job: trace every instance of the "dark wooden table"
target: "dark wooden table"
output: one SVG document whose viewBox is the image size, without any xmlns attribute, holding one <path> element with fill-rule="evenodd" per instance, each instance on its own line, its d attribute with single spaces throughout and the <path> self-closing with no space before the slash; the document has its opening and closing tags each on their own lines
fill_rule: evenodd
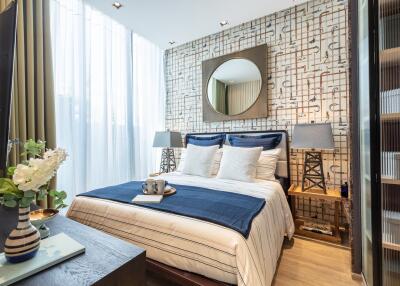
<svg viewBox="0 0 400 286">
<path fill-rule="evenodd" d="M 54 235 L 63 232 L 78 242 L 86 247 L 85 253 L 74 257 L 66 261 L 18 282 L 12 285 L 31 286 L 43 285 L 46 286 L 85 286 L 83 285 L 110 286 L 114 285 L 123 286 L 146 286 L 146 255 L 144 250 L 124 241 L 59 215 L 46 225 L 50 227 L 51 235 Z M 0 252 L 4 252 L 4 244 L 9 232 L 17 225 L 17 209 L 13 209 L 0 207 Z"/>
</svg>

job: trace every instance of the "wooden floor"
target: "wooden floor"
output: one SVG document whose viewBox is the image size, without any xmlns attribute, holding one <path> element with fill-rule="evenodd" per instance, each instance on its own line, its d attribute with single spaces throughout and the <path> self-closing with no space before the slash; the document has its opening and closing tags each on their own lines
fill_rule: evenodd
<svg viewBox="0 0 400 286">
<path fill-rule="evenodd" d="M 294 238 L 292 242 L 285 242 L 277 271 L 272 286 L 304 285 L 311 286 L 330 286 L 332 285 L 339 286 L 343 285 L 348 286 L 358 286 L 363 284 L 359 281 L 353 280 L 351 274 L 351 260 L 350 251 L 345 249 L 340 248 L 321 243 L 299 238 Z"/>
<path fill-rule="evenodd" d="M 294 238 L 291 242 L 285 241 L 283 248 L 282 253 L 274 279 L 273 286 L 340 286 L 359 286 L 363 284 L 359 281 L 353 280 L 351 274 L 351 264 L 350 251 L 345 249 L 340 248 L 321 243 L 299 238 Z M 168 286 L 176 286 L 176 284 L 149 280 L 146 286 Z M 259 286 L 257 285 L 247 285 L 250 286 Z"/>
</svg>

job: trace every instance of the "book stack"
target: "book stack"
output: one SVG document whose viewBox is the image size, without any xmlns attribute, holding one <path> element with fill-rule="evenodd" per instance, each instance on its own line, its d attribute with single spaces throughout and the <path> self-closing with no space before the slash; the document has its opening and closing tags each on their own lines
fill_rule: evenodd
<svg viewBox="0 0 400 286">
<path fill-rule="evenodd" d="M 136 197 L 132 199 L 132 202 L 137 204 L 150 203 L 159 203 L 162 201 L 163 197 L 163 195 L 137 195 Z"/>
</svg>

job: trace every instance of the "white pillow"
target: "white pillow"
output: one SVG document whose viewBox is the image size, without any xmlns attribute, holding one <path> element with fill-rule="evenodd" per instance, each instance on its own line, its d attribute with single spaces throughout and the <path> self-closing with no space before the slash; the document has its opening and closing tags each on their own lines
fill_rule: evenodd
<svg viewBox="0 0 400 286">
<path fill-rule="evenodd" d="M 181 151 L 180 158 L 178 168 L 177 167 L 176 171 L 181 172 L 183 171 L 184 163 L 185 163 L 186 153 L 186 149 L 184 149 Z"/>
<path fill-rule="evenodd" d="M 230 179 L 239 181 L 252 182 L 256 176 L 256 170 L 257 162 L 263 149 L 262 147 L 249 148 L 235 147 L 225 145 L 223 149 L 223 153 L 217 178 L 224 179 Z"/>
<path fill-rule="evenodd" d="M 212 167 L 212 171 L 211 174 L 212 176 L 216 176 L 218 172 L 220 165 L 221 160 L 223 151 L 221 147 L 220 149 L 217 150 L 217 151 L 214 158 L 214 163 Z M 183 169 L 186 156 L 186 149 L 183 149 L 180 156 L 180 159 L 178 167 L 176 171 L 181 172 L 183 172 Z"/>
<path fill-rule="evenodd" d="M 200 146 L 189 144 L 187 146 L 185 158 L 182 173 L 190 175 L 195 175 L 205 177 L 211 177 L 212 168 L 214 161 L 215 154 L 219 147 L 219 145 L 209 146 Z"/>
<path fill-rule="evenodd" d="M 214 159 L 213 168 L 212 166 L 212 171 L 211 175 L 214 176 L 216 176 L 219 170 L 222 157 L 223 153 L 223 149 L 221 148 L 219 149 L 218 149 L 215 155 Z"/>
<path fill-rule="evenodd" d="M 280 147 L 275 149 L 267 150 L 266 151 L 262 151 L 259 159 L 257 163 L 256 172 L 256 177 L 257 179 L 268 180 L 275 180 L 275 174 L 278 160 L 280 156 L 281 151 Z"/>
</svg>

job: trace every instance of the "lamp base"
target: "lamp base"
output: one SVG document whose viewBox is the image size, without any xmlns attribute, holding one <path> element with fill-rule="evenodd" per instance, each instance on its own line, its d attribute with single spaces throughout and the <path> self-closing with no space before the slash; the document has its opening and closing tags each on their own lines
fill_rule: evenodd
<svg viewBox="0 0 400 286">
<path fill-rule="evenodd" d="M 174 150 L 171 148 L 164 148 L 162 151 L 162 155 L 160 167 L 160 173 L 168 173 L 176 170 L 176 163 L 174 154 Z"/>
<path fill-rule="evenodd" d="M 322 157 L 322 153 L 313 151 L 311 152 L 305 152 L 304 171 L 302 182 L 302 192 L 312 189 L 321 189 L 326 195 L 326 187 L 323 168 Z M 308 183 L 306 187 L 306 183 Z"/>
</svg>

